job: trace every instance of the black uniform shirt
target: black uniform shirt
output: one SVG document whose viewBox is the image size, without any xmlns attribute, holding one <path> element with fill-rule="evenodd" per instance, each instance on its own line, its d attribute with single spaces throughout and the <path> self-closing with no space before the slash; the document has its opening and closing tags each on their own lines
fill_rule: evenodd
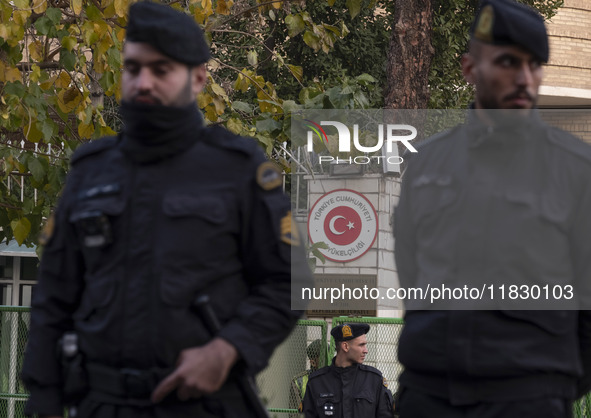
<svg viewBox="0 0 591 418">
<path fill-rule="evenodd" d="M 591 148 L 577 139 L 534 118 L 519 127 L 490 130 L 473 120 L 427 142 L 410 161 L 404 175 L 400 201 L 395 213 L 396 262 L 401 287 L 456 285 L 482 286 L 499 285 L 523 284 L 529 287 L 547 284 L 572 285 L 580 306 L 590 306 L 591 246 Z M 528 301 L 509 299 L 507 292 L 503 301 L 497 292 L 496 309 L 477 311 L 464 310 L 422 311 L 424 305 L 409 303 L 399 347 L 399 359 L 405 367 L 401 383 L 462 404 L 480 401 L 515 400 L 536 396 L 574 397 L 590 387 L 591 365 L 591 325 L 588 311 L 564 310 L 531 311 L 522 309 Z"/>
<path fill-rule="evenodd" d="M 393 401 L 391 393 L 385 386 L 381 372 L 377 369 L 363 364 L 357 364 L 344 368 L 337 367 L 333 360 L 332 365 L 319 369 L 310 376 L 303 403 L 303 410 L 306 418 L 332 417 L 337 418 L 389 418 L 393 417 Z"/>
<path fill-rule="evenodd" d="M 197 107 L 187 109 L 186 120 L 165 119 L 159 126 L 149 127 L 144 119 L 121 139 L 107 138 L 92 142 L 76 151 L 65 190 L 57 211 L 55 232 L 44 252 L 33 300 L 30 337 L 23 369 L 23 378 L 31 392 L 26 412 L 53 415 L 61 415 L 63 383 L 55 351 L 57 339 L 67 330 L 77 330 L 80 348 L 88 362 L 119 369 L 123 367 L 139 369 L 174 369 L 180 350 L 206 344 L 212 337 L 192 306 L 197 296 L 207 294 L 222 324 L 220 336 L 236 347 L 249 373 L 257 373 L 265 367 L 274 349 L 290 332 L 302 311 L 291 311 L 291 275 L 295 282 L 309 283 L 310 277 L 302 251 L 291 251 L 302 247 L 291 227 L 290 202 L 281 189 L 281 174 L 273 169 L 253 140 L 238 137 L 219 127 L 206 128 L 202 126 Z M 163 133 L 150 141 L 142 137 L 161 127 Z M 135 120 L 129 117 L 128 130 Z"/>
</svg>

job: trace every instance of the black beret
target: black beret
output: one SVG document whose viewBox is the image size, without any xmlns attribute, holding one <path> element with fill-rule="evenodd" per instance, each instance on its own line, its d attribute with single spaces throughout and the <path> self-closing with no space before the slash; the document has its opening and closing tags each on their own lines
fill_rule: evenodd
<svg viewBox="0 0 591 418">
<path fill-rule="evenodd" d="M 549 43 L 544 20 L 540 14 L 528 6 L 518 3 L 513 0 L 482 0 L 474 21 L 470 29 L 470 35 L 472 39 L 476 39 L 485 43 L 496 45 L 517 45 L 527 50 L 543 62 L 549 62 Z"/>
<path fill-rule="evenodd" d="M 205 40 L 203 32 L 193 18 L 168 6 L 146 1 L 142 1 L 132 5 L 129 10 L 129 15 L 126 36 L 127 41 L 147 43 L 163 54 L 179 62 L 192 66 L 207 62 L 210 57 L 209 48 Z"/>
<path fill-rule="evenodd" d="M 367 333 L 370 328 L 369 324 L 361 323 L 352 323 L 348 324 L 343 324 L 335 327 L 331 329 L 331 334 L 336 342 L 345 341 L 351 340 Z"/>
</svg>

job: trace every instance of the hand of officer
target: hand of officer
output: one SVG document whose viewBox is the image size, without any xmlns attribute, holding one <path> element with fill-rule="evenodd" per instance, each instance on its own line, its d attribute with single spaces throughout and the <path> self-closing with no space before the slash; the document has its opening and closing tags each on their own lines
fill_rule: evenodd
<svg viewBox="0 0 591 418">
<path fill-rule="evenodd" d="M 219 390 L 226 379 L 232 367 L 238 359 L 238 353 L 234 346 L 220 338 L 216 338 L 204 346 L 186 349 L 180 353 L 176 369 L 160 383 L 152 393 L 152 401 L 155 403 L 159 402 L 171 392 L 176 389 L 178 398 L 182 401 L 198 397 L 204 394 L 209 394 Z"/>
</svg>

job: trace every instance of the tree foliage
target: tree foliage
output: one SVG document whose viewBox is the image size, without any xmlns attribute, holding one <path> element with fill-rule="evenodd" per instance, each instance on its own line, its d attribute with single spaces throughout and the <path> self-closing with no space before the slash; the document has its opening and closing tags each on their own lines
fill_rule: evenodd
<svg viewBox="0 0 591 418">
<path fill-rule="evenodd" d="M 121 73 L 121 55 L 130 0 L 0 0 L 0 233 L 0 237 L 30 245 L 35 242 L 41 226 L 54 207 L 64 182 L 70 155 L 80 143 L 114 133 L 121 125 L 117 110 Z M 367 108 L 383 106 L 381 89 L 387 81 L 385 70 L 394 1 L 385 0 L 173 0 L 170 5 L 189 14 L 204 28 L 214 57 L 209 64 L 209 82 L 197 101 L 208 123 L 222 123 L 233 132 L 255 137 L 266 151 L 290 171 L 280 151 L 289 140 L 290 112 L 305 108 Z M 475 4 L 474 0 L 436 0 L 433 42 L 436 52 L 430 80 L 432 103 L 437 107 L 457 107 L 467 100 L 457 65 L 459 54 L 465 45 L 467 29 Z M 562 0 L 526 0 L 550 16 Z"/>
</svg>

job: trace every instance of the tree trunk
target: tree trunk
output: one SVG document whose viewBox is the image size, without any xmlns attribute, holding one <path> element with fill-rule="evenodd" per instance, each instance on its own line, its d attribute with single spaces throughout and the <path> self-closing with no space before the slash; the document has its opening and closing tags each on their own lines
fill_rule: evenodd
<svg viewBox="0 0 591 418">
<path fill-rule="evenodd" d="M 433 18 L 432 0 L 395 0 L 394 25 L 389 47 L 387 69 L 387 84 L 385 92 L 385 107 L 393 109 L 426 109 L 429 101 L 428 77 L 434 52 L 431 41 Z"/>
</svg>

